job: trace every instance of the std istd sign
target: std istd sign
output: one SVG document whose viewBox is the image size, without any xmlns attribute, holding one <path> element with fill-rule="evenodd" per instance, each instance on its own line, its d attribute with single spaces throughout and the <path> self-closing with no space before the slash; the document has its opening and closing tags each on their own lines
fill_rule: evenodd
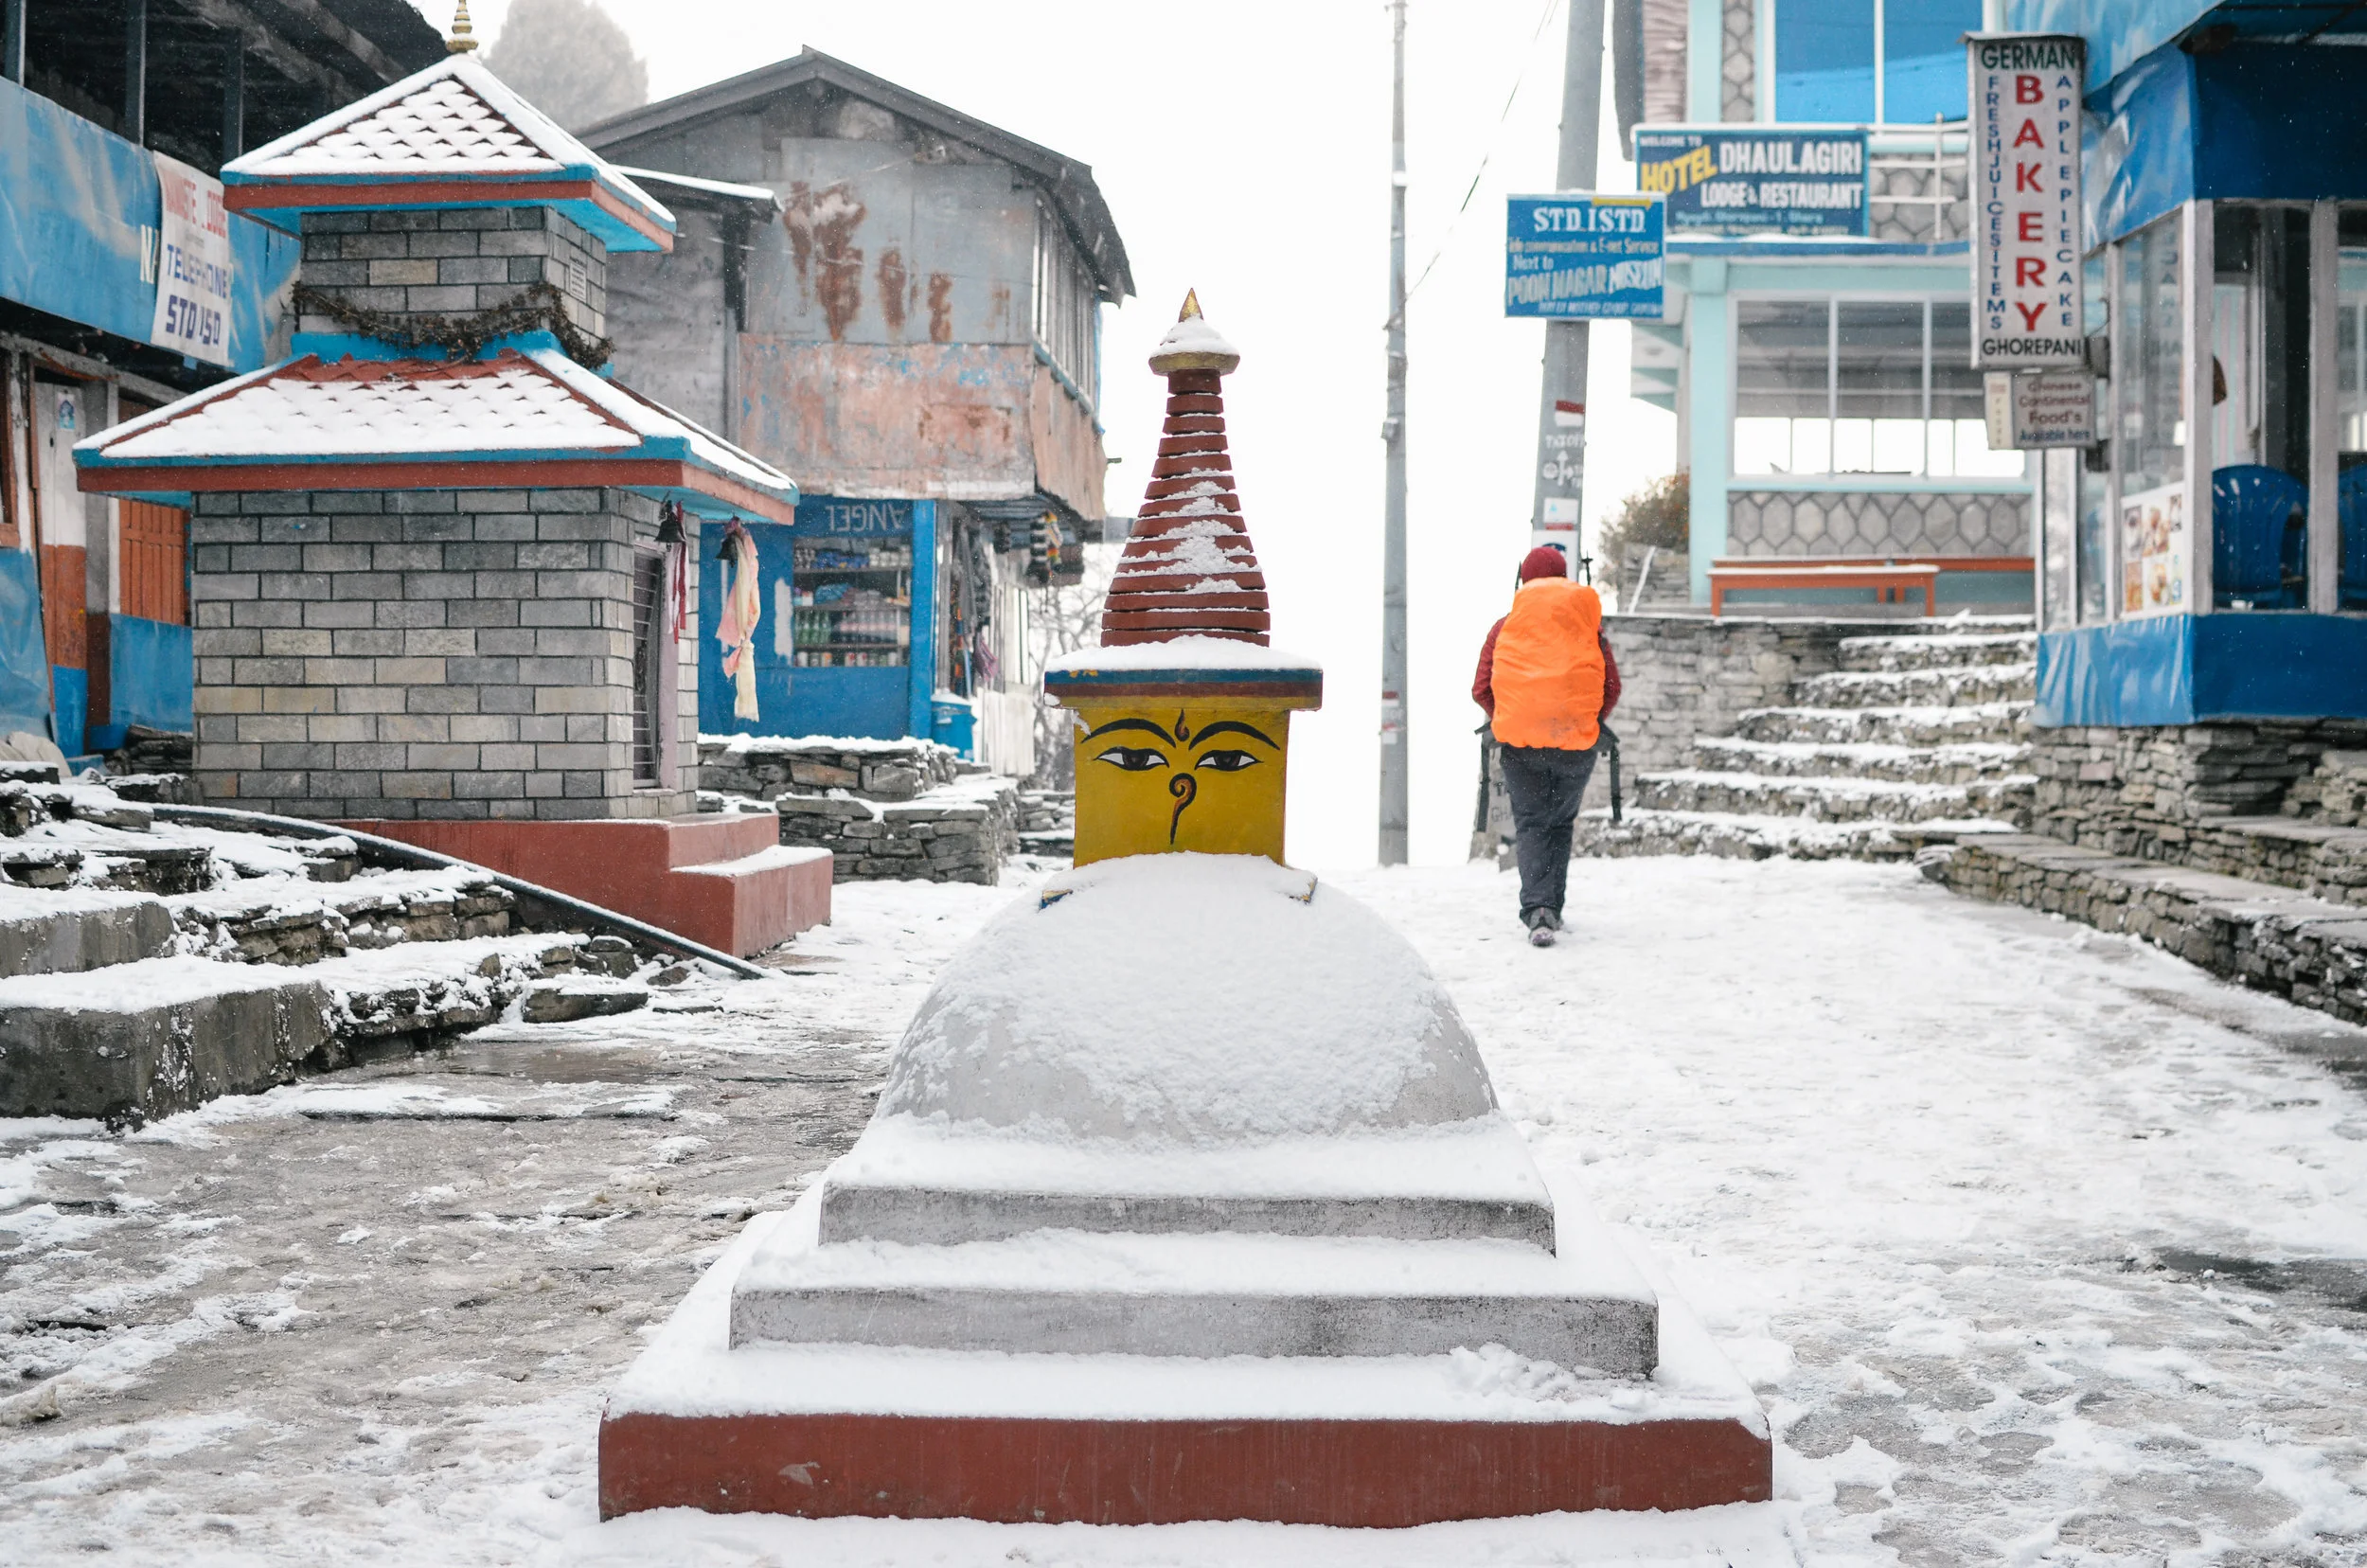
<svg viewBox="0 0 2367 1568">
<path fill-rule="evenodd" d="M 1623 195 L 1561 193 L 1508 197 L 1504 308 L 1506 316 L 1557 319 L 1661 319 L 1664 315 L 1665 201 L 1660 194 Z"/>
</svg>

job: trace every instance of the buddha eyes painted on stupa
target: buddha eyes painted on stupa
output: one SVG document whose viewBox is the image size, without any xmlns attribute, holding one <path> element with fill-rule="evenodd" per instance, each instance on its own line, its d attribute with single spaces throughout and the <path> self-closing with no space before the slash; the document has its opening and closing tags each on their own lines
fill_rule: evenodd
<svg viewBox="0 0 2367 1568">
<path fill-rule="evenodd" d="M 1156 749 L 1113 746 L 1096 755 L 1094 760 L 1110 763 L 1125 772 L 1147 772 L 1168 766 L 1167 757 Z"/>
<path fill-rule="evenodd" d="M 1224 737 L 1237 735 L 1276 753 L 1281 749 L 1272 738 L 1253 725 L 1234 721 L 1220 721 L 1205 725 L 1195 733 L 1181 715 L 1172 731 L 1149 720 L 1137 717 L 1117 719 L 1094 729 L 1084 738 L 1086 743 L 1112 733 L 1147 732 L 1173 747 L 1176 760 L 1171 764 L 1169 752 L 1156 747 L 1112 744 L 1092 756 L 1091 760 L 1109 763 L 1126 773 L 1143 773 L 1172 765 L 1236 774 L 1259 764 L 1264 758 L 1238 746 L 1211 746 L 1211 742 Z"/>
</svg>

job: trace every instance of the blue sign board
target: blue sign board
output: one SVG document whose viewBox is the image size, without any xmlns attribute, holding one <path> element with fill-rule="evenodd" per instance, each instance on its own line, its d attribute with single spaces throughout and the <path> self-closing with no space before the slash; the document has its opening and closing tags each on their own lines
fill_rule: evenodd
<svg viewBox="0 0 2367 1568">
<path fill-rule="evenodd" d="M 915 504 L 912 500 L 855 499 L 831 496 L 800 495 L 795 511 L 794 535 L 802 539 L 828 538 L 855 539 L 908 535 L 913 531 Z"/>
<path fill-rule="evenodd" d="M 1664 203 L 1658 195 L 1568 194 L 1509 197 L 1504 308 L 1509 317 L 1662 319 L 1664 313 Z"/>
<path fill-rule="evenodd" d="M 1776 234 L 1796 237 L 1863 237 L 1868 233 L 1866 140 L 1863 131 L 1640 128 L 1633 132 L 1639 189 L 1664 195 L 1671 233 L 1719 235 Z"/>
</svg>

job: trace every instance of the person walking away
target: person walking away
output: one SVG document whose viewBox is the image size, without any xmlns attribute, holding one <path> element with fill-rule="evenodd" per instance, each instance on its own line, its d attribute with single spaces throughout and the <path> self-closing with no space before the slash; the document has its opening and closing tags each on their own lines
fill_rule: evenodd
<svg viewBox="0 0 2367 1568">
<path fill-rule="evenodd" d="M 1575 821 L 1595 760 L 1600 726 L 1617 704 L 1621 680 L 1602 626 L 1602 606 L 1595 589 L 1570 579 L 1562 551 L 1542 544 L 1522 559 L 1513 608 L 1491 628 L 1480 654 L 1471 695 L 1488 715 L 1514 820 L 1522 919 L 1535 947 L 1553 946 L 1562 917 Z"/>
</svg>

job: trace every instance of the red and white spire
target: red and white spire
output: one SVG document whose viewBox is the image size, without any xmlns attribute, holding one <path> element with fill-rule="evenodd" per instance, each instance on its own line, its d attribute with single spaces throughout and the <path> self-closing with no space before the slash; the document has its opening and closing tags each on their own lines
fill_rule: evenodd
<svg viewBox="0 0 2367 1568">
<path fill-rule="evenodd" d="M 1268 645 L 1271 619 L 1264 579 L 1241 515 L 1226 440 L 1220 382 L 1239 362 L 1239 355 L 1202 317 L 1195 293 L 1188 293 L 1181 313 L 1149 360 L 1150 368 L 1169 381 L 1166 417 L 1147 496 L 1117 568 L 1103 615 L 1102 646 L 1165 642 L 1188 635 Z"/>
</svg>

